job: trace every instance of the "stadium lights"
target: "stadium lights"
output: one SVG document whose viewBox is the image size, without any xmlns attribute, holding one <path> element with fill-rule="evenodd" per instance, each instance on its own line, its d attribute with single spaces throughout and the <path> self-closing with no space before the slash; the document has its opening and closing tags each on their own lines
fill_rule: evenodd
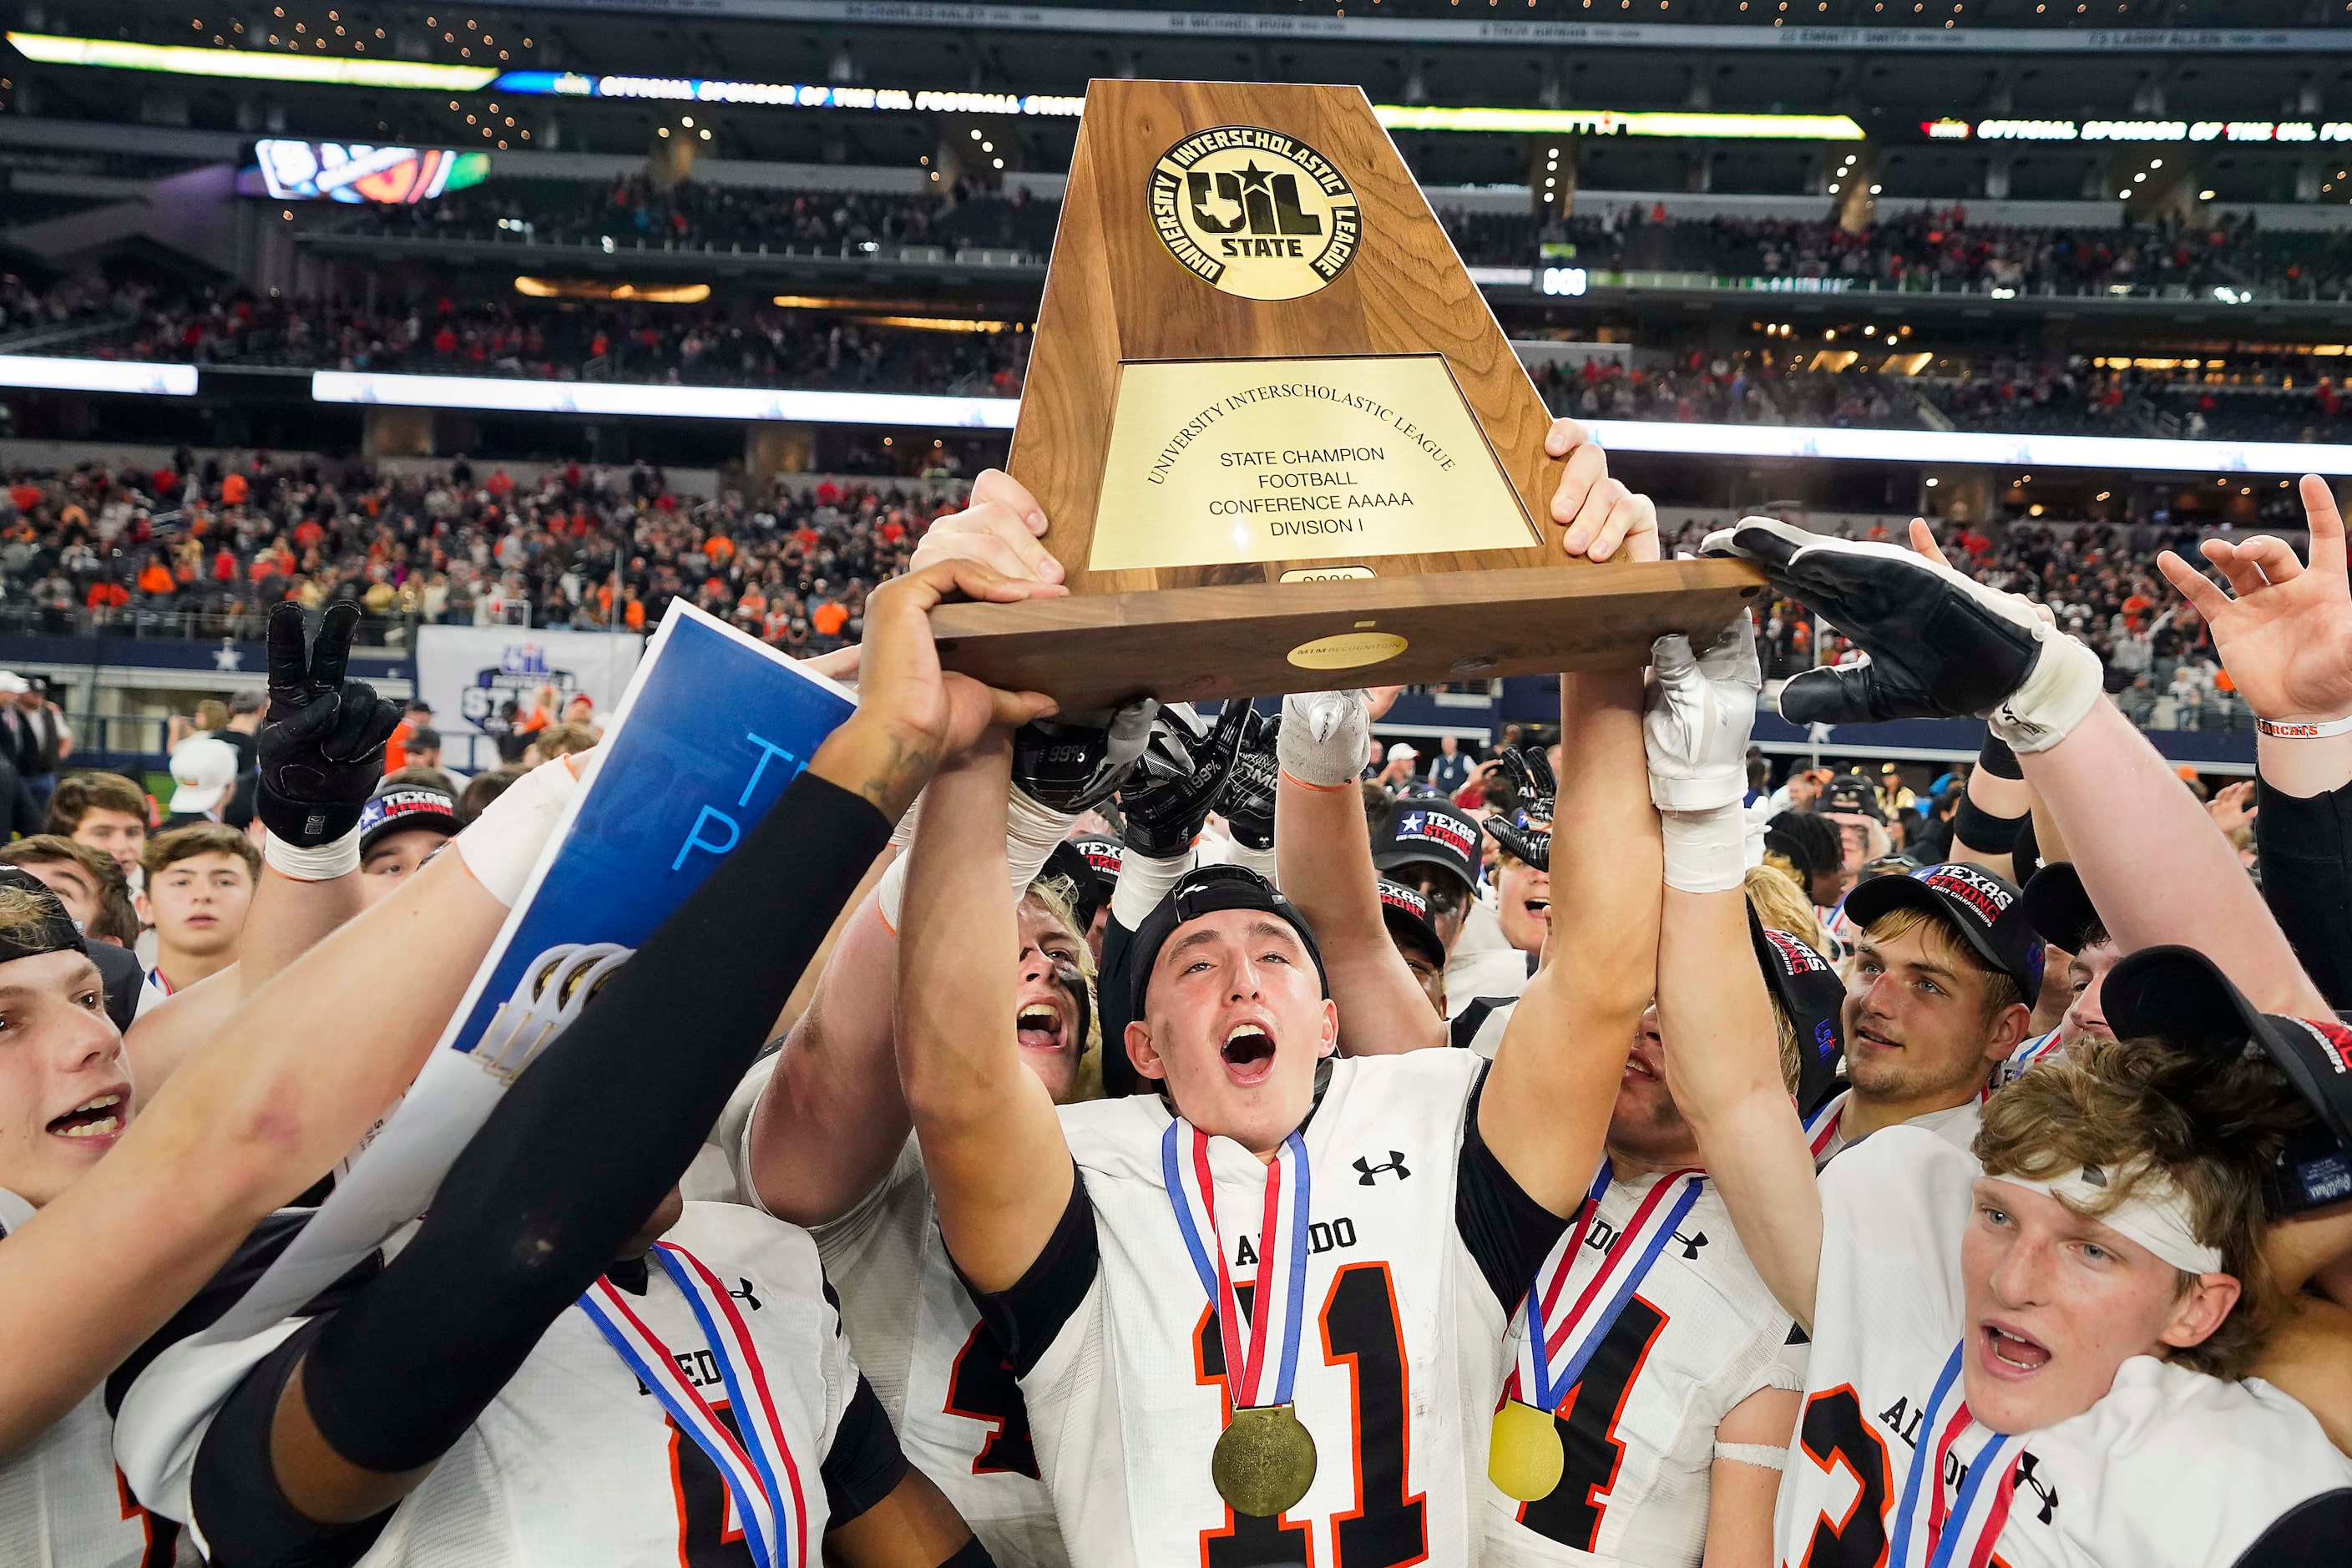
<svg viewBox="0 0 2352 1568">
<path fill-rule="evenodd" d="M 197 369 L 193 365 L 37 356 L 0 355 L 0 386 L 66 391 L 116 393 L 152 395 L 189 396 L 197 390 Z"/>
<path fill-rule="evenodd" d="M 793 390 L 683 386 L 320 371 L 312 375 L 312 397 L 317 402 L 507 412 L 622 416 L 997 429 L 1012 429 L 1018 413 L 1017 399 Z"/>
<path fill-rule="evenodd" d="M 1602 420 L 1586 422 L 1598 444 L 1612 450 L 1676 455 L 1975 465 L 1985 466 L 2237 473 L 2352 475 L 2352 445 L 2223 441 L 2124 437 Z"/>
<path fill-rule="evenodd" d="M 5 38 L 21 53 L 37 63 L 148 71 L 171 74 L 442 91 L 475 91 L 493 81 L 499 73 L 494 67 L 452 66 L 408 61 L 316 57 L 213 47 L 153 45 L 9 31 Z"/>
<path fill-rule="evenodd" d="M 13 31 L 5 36 L 18 50 L 35 62 L 186 75 L 463 92 L 489 89 L 516 95 L 734 104 L 802 109 L 974 114 L 1075 120 L 1085 105 L 1082 95 L 943 91 L 534 70 L 499 71 L 495 67 L 299 56 L 257 50 L 155 45 Z M 1863 141 L 1864 131 L 1846 115 L 1754 114 L 1377 105 L 1374 114 L 1388 129 L 1518 134 L 1572 132 L 1637 137 Z"/>
</svg>

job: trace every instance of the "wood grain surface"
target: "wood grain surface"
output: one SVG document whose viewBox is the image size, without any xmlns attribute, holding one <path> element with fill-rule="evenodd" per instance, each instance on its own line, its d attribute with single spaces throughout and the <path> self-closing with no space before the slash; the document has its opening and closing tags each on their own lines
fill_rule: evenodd
<svg viewBox="0 0 2352 1568">
<path fill-rule="evenodd" d="M 1011 605 L 949 604 L 931 614 L 942 664 L 1003 689 L 1047 691 L 1071 714 L 1106 709 L 1140 694 L 1174 701 L 1400 683 L 1433 683 L 1512 675 L 1633 667 L 1646 662 L 1654 637 L 1677 629 L 1709 640 L 1761 590 L 1761 574 L 1744 561 L 1706 560 L 1450 573 L 1325 583 L 1223 584 L 1071 596 Z M 1352 633 L 1385 633 L 1406 639 L 1404 650 L 1376 664 L 1340 669 L 1304 668 L 1289 661 L 1290 651 L 1313 640 Z"/>
<path fill-rule="evenodd" d="M 1526 548 L 1377 557 L 1364 563 L 1381 576 L 1507 567 L 1580 571 L 1562 555 L 1548 508 L 1564 465 L 1542 454 L 1550 416 L 1361 89 L 1352 86 L 1095 80 L 1088 90 L 1034 338 L 1009 470 L 1036 495 L 1051 523 L 1046 542 L 1067 570 L 1074 595 L 1232 584 L 1274 584 L 1286 569 L 1333 565 L 1331 556 L 1259 563 L 1090 573 L 1086 569 L 1123 361 L 1441 353 L 1541 542 Z M 1153 164 L 1185 136 L 1222 125 L 1262 126 L 1303 141 L 1338 166 L 1358 196 L 1362 235 L 1354 258 L 1328 286 L 1297 300 L 1262 302 L 1223 293 L 1178 263 L 1152 225 L 1148 190 Z"/>
</svg>

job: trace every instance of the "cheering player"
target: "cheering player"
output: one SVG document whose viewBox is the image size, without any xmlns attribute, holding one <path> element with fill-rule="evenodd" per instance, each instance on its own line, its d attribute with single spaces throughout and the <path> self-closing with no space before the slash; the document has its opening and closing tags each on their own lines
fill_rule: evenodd
<svg viewBox="0 0 2352 1568">
<path fill-rule="evenodd" d="M 1013 940 L 1001 849 L 1010 754 L 1001 742 L 942 773 L 927 797 L 910 862 L 901 949 L 899 1064 L 948 1249 L 1007 1348 L 1030 1411 L 1037 1457 L 1074 1561 L 1192 1564 L 1208 1561 L 1456 1562 L 1475 1556 L 1486 1443 L 1507 1315 L 1590 1184 L 1612 1089 L 1648 989 L 1659 850 L 1639 765 L 1634 681 L 1604 675 L 1564 680 L 1564 821 L 1588 852 L 1553 867 L 1554 905 L 1587 939 L 1576 963 L 1541 971 L 1489 1073 L 1469 1054 L 1436 1050 L 1331 1061 L 1339 1027 L 1311 932 L 1290 902 L 1244 868 L 1189 871 L 1135 930 L 1128 1058 L 1161 1091 L 1059 1111 L 1020 1064 L 1001 954 Z M 1594 515 L 1648 507 L 1603 480 Z"/>
<path fill-rule="evenodd" d="M 1727 895 L 1668 889 L 1662 929 L 1659 1005 L 1673 1085 L 1759 1272 L 1812 1339 L 1804 1409 L 1780 1500 L 1780 1560 L 1792 1565 L 1980 1562 L 2279 1564 L 2305 1563 L 2352 1524 L 2352 1468 L 2301 1405 L 2259 1384 L 2236 1383 L 2260 1337 L 2263 1184 L 2294 1125 L 2315 1120 L 2273 1068 L 2174 1044 L 2095 1045 L 2032 1071 L 1990 1103 L 1973 1159 L 1923 1128 L 1883 1129 L 1819 1175 L 1779 1077 L 1762 990 L 1726 963 L 1744 937 L 1745 911 Z M 2148 746 L 2100 698 L 2097 659 L 2023 606 L 1899 550 L 1832 543 L 1752 519 L 1727 540 L 1872 652 L 1869 664 L 1801 677 L 1781 699 L 1796 720 L 1986 710 L 2058 818 L 2093 892 L 2130 861 L 2163 895 L 2101 902 L 2121 940 L 2158 926 L 2185 887 L 2200 890 L 2200 923 L 2225 915 L 2247 923 L 2209 940 L 2244 973 L 2300 1000 L 2307 992 L 2257 897 Z M 1754 668 L 1718 646 L 1701 663 L 1723 711 L 1753 711 Z"/>
<path fill-rule="evenodd" d="M 1021 721 L 1051 706 L 940 672 L 927 614 L 949 588 L 1012 600 L 1034 590 L 960 563 L 896 580 L 868 602 L 860 704 L 756 827 L 625 964 L 548 980 L 563 1037 L 509 1091 L 449 1172 L 420 1228 L 388 1268 L 349 1275 L 303 1315 L 238 1342 L 173 1344 L 140 1373 L 123 1403 L 119 1447 L 143 1500 L 186 1521 L 219 1564 L 431 1563 L 637 1562 L 723 1551 L 740 1532 L 754 1563 L 972 1568 L 991 1561 L 933 1486 L 907 1468 L 877 1402 L 856 1373 L 808 1235 L 737 1205 L 678 1205 L 674 1187 L 811 956 L 934 763 L 994 722 Z"/>
</svg>

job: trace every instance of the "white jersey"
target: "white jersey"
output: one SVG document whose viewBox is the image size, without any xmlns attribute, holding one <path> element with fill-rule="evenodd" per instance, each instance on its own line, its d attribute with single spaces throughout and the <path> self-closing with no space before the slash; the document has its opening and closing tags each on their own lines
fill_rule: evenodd
<svg viewBox="0 0 2352 1568">
<path fill-rule="evenodd" d="M 1472 900 L 1458 936 L 1448 956 L 1444 975 L 1448 1017 L 1458 1016 L 1475 997 L 1516 997 L 1522 994 L 1532 972 L 1533 957 L 1512 946 L 1505 936 L 1497 914 L 1484 899 Z"/>
<path fill-rule="evenodd" d="M 390 1519 L 359 1563 L 365 1568 L 568 1568 L 583 1563 L 648 1564 L 701 1561 L 741 1532 L 721 1473 L 691 1436 L 681 1431 L 582 1310 L 560 1313 L 506 1386 Z M 665 1238 L 686 1248 L 725 1282 L 760 1353 L 797 1474 L 807 1542 L 820 1542 L 827 1526 L 826 1491 L 819 1469 L 857 1386 L 857 1372 L 826 1293 L 815 1244 L 807 1233 L 740 1205 L 691 1203 Z M 121 1410 L 117 1449 L 142 1500 L 185 1517 L 195 1448 L 219 1404 L 242 1374 L 299 1326 L 289 1321 L 249 1340 L 207 1347 L 185 1341 L 165 1352 L 139 1377 Z M 649 1268 L 645 1295 L 623 1297 L 722 1419 L 734 1419 L 716 1360 L 688 1300 L 660 1268 Z M 203 1546 L 206 1521 L 197 1518 L 190 1531 Z"/>
<path fill-rule="evenodd" d="M 1972 1098 L 1962 1104 L 1912 1118 L 1897 1125 L 1928 1131 L 1964 1154 L 1970 1150 L 1980 1126 L 1981 1098 Z M 1818 1169 L 1825 1166 L 1832 1158 L 1859 1140 L 1848 1140 L 1843 1130 L 1843 1112 L 1850 1089 L 1826 1101 L 1806 1126 Z"/>
<path fill-rule="evenodd" d="M 1629 1568 L 1697 1568 L 1704 1555 L 1716 1427 L 1734 1407 L 1760 1389 L 1802 1390 L 1805 1346 L 1789 1343 L 1793 1320 L 1770 1295 L 1740 1246 L 1723 1201 L 1709 1184 L 1601 1342 L 1576 1386 L 1565 1392 L 1555 1423 L 1567 1458 L 1562 1481 L 1545 1500 L 1521 1504 L 1487 1485 L 1487 1561 L 1511 1568 L 1624 1564 Z M 1611 1183 L 1582 1245 L 1604 1253 L 1661 1176 L 1648 1174 Z M 1525 1330 L 1524 1310 L 1515 1320 L 1506 1354 L 1516 1360 Z M 1576 1245 L 1573 1228 L 1558 1247 Z"/>
<path fill-rule="evenodd" d="M 1776 1538 L 1782 1568 L 1856 1568 L 1884 1563 L 1916 1443 L 1927 1440 L 1921 1412 L 1965 1326 L 1960 1250 L 1979 1166 L 1932 1133 L 1900 1126 L 1874 1135 L 1837 1161 L 1820 1178 L 1824 1226 L 1804 1413 L 1779 1496 Z M 2026 1436 L 1992 1562 L 2024 1568 L 2227 1568 L 2275 1521 L 2306 1500 L 2352 1486 L 2352 1461 L 2331 1446 L 2317 1422 L 2299 1404 L 2255 1379 L 2231 1384 L 2145 1355 L 2125 1361 L 2109 1393 L 2081 1415 Z M 1957 1495 L 1966 1467 L 1951 1464 L 1942 1479 L 1948 1504 Z"/>
<path fill-rule="evenodd" d="M 835 1282 L 852 1350 L 897 1429 L 907 1458 L 937 1484 L 1003 1568 L 1060 1568 L 1067 1563 L 1050 1496 L 1039 1476 L 1027 1409 L 1005 1351 L 994 1331 L 984 1326 L 940 1237 L 932 1196 L 918 1145 L 911 1136 L 889 1175 L 851 1212 L 814 1231 L 828 1276 Z"/>
<path fill-rule="evenodd" d="M 1488 1426 L 1506 1370 L 1507 1312 L 1525 1286 L 1499 1300 L 1479 1258 L 1517 1244 L 1518 1253 L 1487 1266 L 1527 1279 L 1564 1227 L 1511 1186 L 1499 1203 L 1489 1154 L 1465 1155 L 1465 1113 L 1485 1063 L 1463 1051 L 1434 1050 L 1333 1062 L 1325 1093 L 1302 1130 L 1311 1183 L 1304 1323 L 1296 1363 L 1295 1410 L 1315 1442 L 1319 1466 L 1306 1496 L 1281 1520 L 1234 1515 L 1212 1485 L 1211 1455 L 1227 1419 L 1223 1346 L 1163 1184 L 1161 1149 L 1171 1114 L 1155 1095 L 1064 1107 L 1060 1115 L 1083 1184 L 1098 1264 L 1055 1281 L 1074 1303 L 1022 1375 L 1039 1459 L 1075 1563 L 1157 1568 L 1307 1563 L 1371 1568 L 1476 1563 L 1481 1555 Z M 1208 1148 L 1222 1216 L 1225 1260 L 1238 1287 L 1255 1286 L 1265 1166 L 1239 1144 L 1219 1137 Z M 1039 1264 L 1062 1255 L 1067 1226 Z M 1475 1160 L 1475 1191 L 1456 1173 Z"/>
<path fill-rule="evenodd" d="M 114 1467 L 112 1447 L 113 1422 L 106 1411 L 103 1390 L 95 1388 L 39 1436 L 0 1459 L 0 1563 L 10 1568 L 166 1568 L 172 1560 L 177 1527 L 138 1508 Z M 12 1191 L 0 1190 L 0 1237 L 29 1221 L 36 1210 Z"/>
</svg>

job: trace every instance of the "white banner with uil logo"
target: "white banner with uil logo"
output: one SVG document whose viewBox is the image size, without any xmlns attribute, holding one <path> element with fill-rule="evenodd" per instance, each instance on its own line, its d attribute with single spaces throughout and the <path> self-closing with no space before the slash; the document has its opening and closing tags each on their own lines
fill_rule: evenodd
<svg viewBox="0 0 2352 1568">
<path fill-rule="evenodd" d="M 573 695 L 587 694 L 599 714 L 609 712 L 623 692 L 641 656 L 644 639 L 639 634 L 538 630 L 513 627 L 426 625 L 419 629 L 416 691 L 434 709 L 433 726 L 443 735 L 446 763 L 470 773 L 498 765 L 497 738 L 508 730 L 507 705 L 511 701 L 526 719 L 550 690 L 556 717 Z"/>
</svg>

